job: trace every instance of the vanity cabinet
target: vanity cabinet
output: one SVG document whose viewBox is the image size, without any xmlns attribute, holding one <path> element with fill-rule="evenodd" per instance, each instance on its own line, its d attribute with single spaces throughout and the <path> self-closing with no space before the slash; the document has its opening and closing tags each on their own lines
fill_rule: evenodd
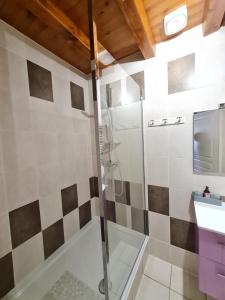
<svg viewBox="0 0 225 300">
<path fill-rule="evenodd" d="M 195 201 L 194 204 L 197 223 L 198 229 L 198 252 L 199 254 L 198 259 L 199 269 L 198 267 L 199 288 L 202 292 L 216 299 L 221 300 L 225 300 L 225 202 L 220 206 L 211 205 Z"/>
<path fill-rule="evenodd" d="M 199 229 L 199 235 L 198 233 L 199 239 L 199 287 L 201 291 L 219 300 L 225 300 L 225 236 L 205 230 Z"/>
</svg>

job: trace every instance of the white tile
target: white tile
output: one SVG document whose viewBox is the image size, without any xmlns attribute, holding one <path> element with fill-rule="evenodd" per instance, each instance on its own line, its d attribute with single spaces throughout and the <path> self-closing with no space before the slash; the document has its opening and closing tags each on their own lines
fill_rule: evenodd
<svg viewBox="0 0 225 300">
<path fill-rule="evenodd" d="M 147 262 L 147 264 L 144 271 L 144 274 L 147 276 L 169 288 L 170 287 L 171 271 L 171 264 L 165 261 L 153 256 L 149 255 Z"/>
<path fill-rule="evenodd" d="M 33 128 L 34 132 L 47 132 L 52 133 L 56 132 L 57 124 L 57 115 L 53 113 L 40 112 L 38 111 L 33 110 L 32 113 L 32 120 Z"/>
<path fill-rule="evenodd" d="M 1 206 L 0 216 L 8 212 L 8 202 L 7 200 L 6 189 L 4 175 L 1 169 L 0 170 L 0 208 Z"/>
<path fill-rule="evenodd" d="M 169 131 L 167 127 L 156 127 L 154 128 L 148 128 L 148 130 L 146 132 L 146 146 L 148 155 L 152 157 L 158 156 L 165 157 L 168 155 L 169 151 Z M 154 143 L 152 142 L 153 140 L 154 142 Z M 163 144 L 163 148 L 162 146 Z"/>
<path fill-rule="evenodd" d="M 147 184 L 162 186 L 167 187 L 169 183 L 169 160 L 168 156 L 164 157 L 157 156 L 153 157 L 151 157 L 147 155 L 146 164 L 147 162 L 146 168 L 147 172 L 146 173 L 146 180 Z"/>
<path fill-rule="evenodd" d="M 12 248 L 11 241 L 10 227 L 9 223 L 9 219 L 8 214 L 4 214 L 6 215 L 1 215 L 0 220 L 0 257 L 2 257 L 10 252 Z"/>
<path fill-rule="evenodd" d="M 80 206 L 87 202 L 90 198 L 90 196 L 89 181 L 88 177 L 84 178 L 80 178 L 82 177 L 78 178 L 77 183 L 78 200 L 78 206 Z"/>
<path fill-rule="evenodd" d="M 168 262 L 170 262 L 170 244 L 167 243 L 150 237 L 149 246 L 149 253 L 154 256 L 159 257 L 159 258 Z"/>
<path fill-rule="evenodd" d="M 18 132 L 16 133 L 12 131 L 2 132 L 2 142 L 3 152 L 4 166 L 6 171 L 11 170 L 18 168 L 19 169 L 23 169 L 37 166 L 36 165 L 36 158 L 35 153 L 34 138 L 33 133 L 28 131 Z"/>
<path fill-rule="evenodd" d="M 30 272 L 44 260 L 44 256 L 43 243 L 42 233 L 39 233 L 30 239 L 13 250 L 13 255 L 14 275 L 16 284 L 20 281 Z"/>
<path fill-rule="evenodd" d="M 205 295 L 200 292 L 198 288 L 198 281 L 197 277 L 192 274 L 188 272 L 186 272 L 182 269 L 172 265 L 171 289 L 184 296 L 190 299 L 199 300 L 205 300 Z"/>
<path fill-rule="evenodd" d="M 38 168 L 38 188 L 40 197 L 44 197 L 48 196 L 56 191 L 60 189 L 60 165 L 56 164 L 54 165 L 49 165 L 43 166 Z"/>
<path fill-rule="evenodd" d="M 37 153 L 38 163 L 38 165 L 43 166 L 44 166 L 51 163 L 57 163 L 59 159 L 58 148 L 59 144 L 58 143 L 57 135 L 56 134 L 46 133 L 36 133 L 35 136 L 35 145 Z"/>
<path fill-rule="evenodd" d="M 150 237 L 163 241 L 167 243 L 170 243 L 170 217 L 164 215 L 149 211 L 149 233 Z"/>
<path fill-rule="evenodd" d="M 198 264 L 198 258 L 197 254 L 190 252 L 175 246 L 171 245 L 170 248 L 170 259 L 172 264 L 181 268 L 194 274 L 197 274 Z"/>
<path fill-rule="evenodd" d="M 92 217 L 96 216 L 100 216 L 100 209 L 99 198 L 95 197 L 91 199 L 91 209 Z"/>
<path fill-rule="evenodd" d="M 191 222 L 195 222 L 194 204 L 191 198 L 191 196 L 193 189 L 193 185 L 192 187 L 176 188 L 170 188 L 169 191 L 170 206 L 169 211 L 170 211 L 169 215 L 172 217 L 179 219 L 185 220 Z"/>
<path fill-rule="evenodd" d="M 53 192 L 48 195 L 49 196 L 41 197 L 39 198 L 41 219 L 42 229 L 44 229 L 48 227 L 63 217 L 62 208 L 62 203 L 60 190 L 57 191 L 57 189 Z"/>
<path fill-rule="evenodd" d="M 177 293 L 171 290 L 170 291 L 170 300 L 188 300 L 188 298 L 184 297 L 184 296 Z"/>
<path fill-rule="evenodd" d="M 17 170 L 18 169 L 8 170 L 5 173 L 6 190 L 8 202 L 8 207 L 10 211 L 36 200 L 39 198 L 38 193 L 37 177 L 36 170 L 33 168 L 29 168 L 21 171 Z"/>
<path fill-rule="evenodd" d="M 171 158 L 169 163 L 170 167 L 169 175 L 170 177 L 170 182 L 169 180 L 170 187 L 177 188 L 183 188 L 191 186 L 193 186 L 194 180 L 193 173 L 192 160 L 190 157 L 189 159 L 183 158 L 174 158 L 176 159 Z"/>
<path fill-rule="evenodd" d="M 66 241 L 70 239 L 80 228 L 79 223 L 79 213 L 77 208 L 76 210 L 74 210 L 65 216 L 63 217 L 64 231 L 65 239 Z"/>
<path fill-rule="evenodd" d="M 147 300 L 151 299 L 164 300 L 169 300 L 169 289 L 153 280 L 145 276 L 143 276 L 139 287 L 137 295 L 135 299 L 136 300 Z"/>
</svg>

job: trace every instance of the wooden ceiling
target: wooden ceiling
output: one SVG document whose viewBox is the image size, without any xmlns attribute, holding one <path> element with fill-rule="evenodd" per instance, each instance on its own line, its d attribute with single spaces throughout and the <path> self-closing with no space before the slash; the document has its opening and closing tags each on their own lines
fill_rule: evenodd
<svg viewBox="0 0 225 300">
<path fill-rule="evenodd" d="M 188 25 L 185 30 L 189 29 L 204 22 L 204 33 L 208 34 L 220 28 L 222 22 L 225 10 L 224 0 L 166 0 L 162 1 L 156 0 L 94 0 L 94 11 L 98 34 L 99 45 L 100 49 L 106 49 L 116 60 L 120 60 L 130 56 L 137 56 L 145 59 L 154 56 L 154 48 L 155 44 L 165 41 L 169 38 L 164 35 L 163 24 L 163 19 L 166 14 L 184 4 L 186 4 L 188 9 Z M 0 18 L 14 27 L 21 32 L 86 74 L 90 74 L 90 65 L 88 25 L 87 0 L 0 0 Z"/>
</svg>

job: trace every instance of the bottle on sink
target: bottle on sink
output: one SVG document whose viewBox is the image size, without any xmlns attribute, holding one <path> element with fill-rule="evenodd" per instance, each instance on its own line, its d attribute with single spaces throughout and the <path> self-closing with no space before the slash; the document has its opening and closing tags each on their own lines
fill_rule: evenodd
<svg viewBox="0 0 225 300">
<path fill-rule="evenodd" d="M 209 188 L 210 187 L 206 186 L 204 192 L 203 193 L 203 197 L 208 198 L 210 198 L 210 194 L 211 194 L 209 190 Z"/>
</svg>

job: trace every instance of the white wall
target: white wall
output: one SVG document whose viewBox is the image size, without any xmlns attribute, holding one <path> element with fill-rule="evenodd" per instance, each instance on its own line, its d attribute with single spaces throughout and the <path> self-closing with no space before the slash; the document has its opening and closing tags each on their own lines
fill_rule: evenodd
<svg viewBox="0 0 225 300">
<path fill-rule="evenodd" d="M 170 41 L 157 45 L 156 50 L 156 57 L 147 61 L 145 65 L 146 77 L 146 81 L 149 88 L 149 98 L 144 102 L 145 134 L 146 182 L 149 184 L 169 187 L 170 205 L 169 215 L 178 219 L 189 221 L 195 221 L 193 206 L 190 200 L 191 192 L 194 190 L 202 191 L 207 184 L 211 191 L 225 196 L 225 177 L 193 175 L 193 151 L 192 146 L 193 138 L 192 134 L 193 130 L 193 112 L 218 108 L 218 104 L 225 101 L 225 28 L 220 29 L 219 31 L 207 37 L 203 37 L 201 26 L 195 28 L 184 33 L 178 37 Z M 183 264 L 186 256 L 186 262 L 192 270 L 194 266 L 194 254 L 188 253 L 181 249 L 168 245 L 170 240 L 169 223 L 169 216 L 165 216 L 150 212 L 149 216 L 150 226 L 150 235 L 152 238 L 152 248 L 153 252 L 161 256 L 178 264 Z M 167 62 L 192 53 L 195 53 L 195 88 L 191 90 L 168 95 L 167 86 Z M 186 120 L 184 125 L 159 128 L 146 128 L 148 120 L 169 117 L 183 116 Z"/>
</svg>

